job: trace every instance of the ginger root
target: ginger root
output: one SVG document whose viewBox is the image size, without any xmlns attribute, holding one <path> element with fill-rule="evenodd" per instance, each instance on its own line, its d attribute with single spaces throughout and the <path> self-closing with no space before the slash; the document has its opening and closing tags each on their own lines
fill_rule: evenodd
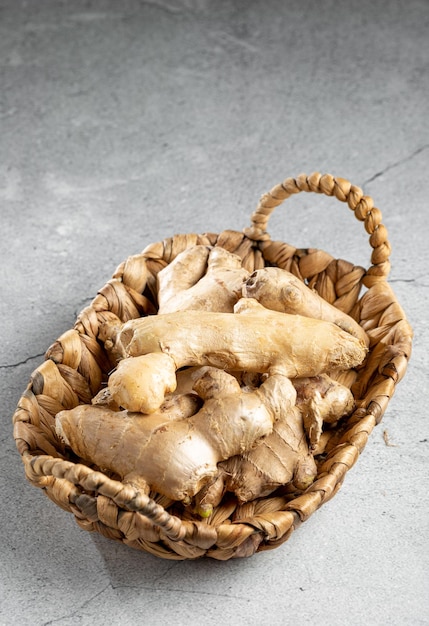
<svg viewBox="0 0 429 626">
<path fill-rule="evenodd" d="M 298 406 L 289 406 L 280 420 L 275 422 L 272 433 L 263 438 L 249 451 L 232 457 L 220 463 L 218 475 L 197 494 L 194 500 L 194 506 L 199 515 L 206 517 L 210 515 L 214 507 L 218 505 L 226 491 L 233 492 L 241 503 L 267 496 L 280 487 L 290 483 L 297 490 L 305 490 L 311 485 L 317 474 L 317 468 L 313 455 L 310 453 L 303 427 L 301 414 Z"/>
<path fill-rule="evenodd" d="M 291 314 L 297 314 L 331 322 L 335 324 L 361 341 L 368 347 L 369 339 L 363 328 L 350 316 L 335 307 L 318 295 L 316 291 L 308 288 L 302 281 L 286 270 L 276 267 L 267 267 L 253 272 L 243 286 L 243 296 L 255 299 L 268 309 Z"/>
<path fill-rule="evenodd" d="M 226 491 L 233 492 L 241 503 L 263 497 L 284 486 L 303 491 L 311 485 L 317 474 L 314 456 L 320 444 L 324 424 L 334 424 L 354 409 L 354 400 L 349 388 L 332 379 L 328 373 L 347 385 L 352 383 L 356 373 L 354 369 L 364 361 L 368 347 L 368 338 L 364 330 L 349 316 L 329 304 L 286 270 L 271 267 L 255 271 L 251 276 L 242 266 L 240 258 L 219 247 L 195 246 L 181 253 L 157 275 L 159 314 L 128 321 L 121 327 L 116 320 L 107 320 L 100 336 L 115 368 L 108 381 L 108 387 L 95 397 L 92 406 L 81 406 L 57 414 L 57 432 L 79 457 L 149 492 L 153 490 L 169 498 L 186 503 L 194 502 L 200 516 L 208 516 Z"/>
<path fill-rule="evenodd" d="M 148 413 L 157 409 L 163 402 L 166 390 L 175 391 L 174 371 L 182 367 L 208 365 L 231 371 L 255 372 L 272 374 L 278 372 L 290 378 L 314 376 L 334 368 L 347 369 L 359 365 L 365 357 L 366 347 L 362 342 L 332 323 L 297 315 L 290 315 L 266 309 L 255 300 L 243 298 L 234 306 L 234 314 L 192 310 L 153 316 L 131 320 L 124 324 L 120 339 L 126 353 L 132 357 L 139 357 L 137 369 L 144 368 L 145 372 L 139 376 L 137 385 L 133 376 L 128 375 L 127 367 L 133 368 L 130 358 L 120 362 L 116 371 L 111 376 L 108 383 L 113 397 L 124 408 Z M 131 365 L 122 365 L 129 360 Z"/>
<path fill-rule="evenodd" d="M 168 393 L 175 391 L 177 386 L 176 369 L 174 362 L 169 355 L 159 352 L 138 357 L 131 357 L 122 359 L 115 370 L 110 376 L 108 382 L 108 387 L 111 397 L 118 405 L 131 411 L 149 414 L 154 412 L 160 407 Z"/>
<path fill-rule="evenodd" d="M 58 434 L 77 455 L 101 468 L 118 474 L 123 480 L 146 486 L 175 500 L 187 501 L 218 474 L 218 462 L 247 451 L 262 437 L 270 433 L 285 407 L 289 407 L 295 401 L 296 393 L 290 381 L 283 375 L 272 375 L 258 388 L 251 391 L 242 390 L 234 377 L 219 369 L 206 367 L 195 373 L 194 390 L 204 402 L 203 406 L 194 414 L 196 399 L 191 396 L 173 396 L 170 400 L 169 411 L 161 410 L 151 415 L 144 415 L 126 411 L 116 412 L 100 406 L 80 405 L 71 410 L 59 412 L 56 419 Z"/>
<path fill-rule="evenodd" d="M 311 485 L 317 474 L 317 468 L 313 454 L 320 439 L 323 423 L 333 423 L 350 413 L 354 406 L 354 399 L 349 389 L 333 380 L 327 374 L 310 378 L 301 378 L 292 380 L 296 393 L 296 405 L 286 409 L 280 420 L 275 422 L 272 433 L 263 438 L 249 451 L 231 458 L 219 464 L 219 473 L 215 480 L 206 486 L 196 495 L 195 506 L 198 513 L 204 517 L 210 515 L 213 507 L 218 505 L 226 490 L 233 492 L 241 503 L 268 495 L 280 487 L 289 484 L 294 488 L 303 491 Z"/>
<path fill-rule="evenodd" d="M 351 413 L 355 405 L 353 396 L 349 388 L 332 379 L 327 375 L 321 375 L 316 377 L 295 379 L 293 383 L 297 393 L 297 405 L 301 408 L 304 427 L 308 438 L 311 450 L 315 450 L 319 442 L 322 431 L 323 423 L 334 424 L 343 417 Z"/>
<path fill-rule="evenodd" d="M 244 502 L 268 495 L 280 486 L 292 483 L 298 490 L 304 490 L 311 485 L 317 473 L 317 468 L 313 457 L 308 448 L 299 409 L 295 406 L 290 409 L 285 417 L 275 423 L 273 432 L 261 440 L 255 448 L 239 456 L 234 457 L 220 464 L 221 469 L 227 473 L 228 477 L 227 482 L 228 490 L 233 491 L 240 501 Z"/>
<path fill-rule="evenodd" d="M 233 312 L 233 307 L 240 297 L 244 280 L 249 276 L 249 272 L 242 267 L 241 258 L 220 247 L 215 247 L 210 250 L 205 246 L 198 245 L 187 249 L 180 254 L 158 274 L 158 294 L 159 314 L 190 310 L 199 310 L 225 312 Z M 207 262 L 207 272 L 203 274 Z"/>
<path fill-rule="evenodd" d="M 162 312 L 165 307 L 165 312 L 172 310 L 168 304 L 170 300 L 176 299 L 178 294 L 191 288 L 203 277 L 207 269 L 208 256 L 210 251 L 209 247 L 201 245 L 196 245 L 186 249 L 177 255 L 174 260 L 157 274 L 158 290 L 158 314 Z"/>
</svg>

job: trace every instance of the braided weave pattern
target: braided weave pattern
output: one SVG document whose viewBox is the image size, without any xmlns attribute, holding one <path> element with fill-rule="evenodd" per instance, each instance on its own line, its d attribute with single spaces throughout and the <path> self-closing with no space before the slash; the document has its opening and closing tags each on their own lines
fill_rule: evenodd
<svg viewBox="0 0 429 626">
<path fill-rule="evenodd" d="M 253 555 L 256 551 L 274 548 L 286 541 L 294 530 L 337 492 L 347 473 L 357 461 L 374 427 L 381 419 L 398 383 L 405 374 L 412 344 L 412 332 L 405 315 L 388 283 L 390 245 L 380 211 L 362 190 L 343 179 L 316 173 L 287 179 L 262 197 L 251 219 L 251 226 L 241 233 L 229 230 L 220 233 L 177 235 L 146 247 L 142 253 L 129 257 L 117 269 L 89 306 L 80 313 L 73 328 L 67 331 L 47 350 L 44 361 L 33 373 L 13 416 L 15 441 L 29 481 L 43 490 L 54 503 L 73 514 L 80 527 L 167 559 L 193 559 L 205 556 L 222 560 Z M 241 505 L 228 493 L 208 520 L 200 520 L 182 505 L 156 493 L 146 495 L 73 457 L 56 435 L 55 414 L 90 401 L 106 381 L 114 364 L 103 347 L 106 326 L 157 312 L 157 274 L 182 251 L 196 244 L 221 247 L 240 256 L 244 267 L 251 272 L 269 265 L 285 268 L 318 292 L 324 299 L 353 317 L 366 331 L 370 339 L 370 353 L 352 389 L 357 408 L 351 416 L 325 434 L 323 449 L 317 458 L 318 477 L 306 492 L 297 496 L 285 488 L 269 496 Z M 316 249 L 299 250 L 284 242 L 272 241 L 267 232 L 268 220 L 274 209 L 285 200 L 300 191 L 323 193 L 347 204 L 369 234 L 372 264 L 368 270 Z M 363 285 L 368 289 L 360 296 Z"/>
<path fill-rule="evenodd" d="M 289 197 L 300 192 L 312 192 L 334 197 L 339 201 L 347 203 L 357 219 L 363 222 L 366 230 L 369 234 L 369 243 L 373 249 L 371 257 L 372 267 L 368 269 L 364 283 L 368 288 L 378 280 L 386 278 L 390 271 L 389 257 L 391 252 L 391 247 L 387 237 L 387 230 L 381 222 L 381 211 L 375 207 L 372 198 L 363 194 L 362 189 L 341 178 L 335 178 L 328 174 L 321 175 L 317 172 L 308 176 L 303 174 L 295 178 L 288 178 L 269 192 L 263 195 L 256 210 L 252 215 L 252 226 L 245 231 L 248 237 L 257 241 L 269 239 L 266 229 L 269 218 L 274 209 Z"/>
</svg>

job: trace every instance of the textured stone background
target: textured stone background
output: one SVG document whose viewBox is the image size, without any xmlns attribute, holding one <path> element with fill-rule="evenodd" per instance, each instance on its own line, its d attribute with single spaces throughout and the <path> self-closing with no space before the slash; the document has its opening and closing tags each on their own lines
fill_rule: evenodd
<svg viewBox="0 0 429 626">
<path fill-rule="evenodd" d="M 0 0 L 0 167 L 1 325 L 0 584 L 0 624 L 9 625 L 189 624 L 284 625 L 318 624 L 329 626 L 429 624 L 428 579 L 428 318 L 428 195 L 429 115 L 428 41 L 429 7 L 427 0 L 327 0 L 265 1 L 153 0 L 38 1 Z M 11 432 L 11 415 L 33 369 L 41 362 L 44 351 L 66 329 L 124 258 L 173 233 L 215 231 L 245 227 L 260 195 L 286 177 L 316 170 L 348 178 L 369 193 L 383 212 L 392 245 L 392 285 L 415 330 L 415 347 L 408 373 L 362 455 L 337 496 L 313 516 L 282 547 L 247 560 L 179 562 L 164 561 L 81 531 L 71 518 L 26 482 Z M 365 231 L 342 203 L 302 193 L 278 209 L 269 224 L 272 235 L 301 247 L 317 247 L 368 267 L 369 251 Z M 385 428 L 395 446 L 387 447 L 382 436 Z"/>
</svg>

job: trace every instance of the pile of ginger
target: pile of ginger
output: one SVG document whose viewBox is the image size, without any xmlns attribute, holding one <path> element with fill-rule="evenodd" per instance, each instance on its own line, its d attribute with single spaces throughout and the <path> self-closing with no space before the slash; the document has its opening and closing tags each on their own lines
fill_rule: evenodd
<svg viewBox="0 0 429 626">
<path fill-rule="evenodd" d="M 242 267 L 241 259 L 222 248 L 197 245 L 185 250 L 158 274 L 158 313 L 105 329 L 105 348 L 119 358 L 105 388 L 88 404 L 58 413 L 56 419 L 57 434 L 78 457 L 106 472 L 136 486 L 146 493 L 155 492 L 181 502 L 203 517 L 208 517 L 227 491 L 233 493 L 241 503 L 268 495 L 283 486 L 302 492 L 311 485 L 317 474 L 315 459 L 324 429 L 354 411 L 354 401 L 350 388 L 359 365 L 365 360 L 369 339 L 357 322 L 325 301 L 315 292 L 286 270 L 270 266 L 250 273 Z"/>
</svg>

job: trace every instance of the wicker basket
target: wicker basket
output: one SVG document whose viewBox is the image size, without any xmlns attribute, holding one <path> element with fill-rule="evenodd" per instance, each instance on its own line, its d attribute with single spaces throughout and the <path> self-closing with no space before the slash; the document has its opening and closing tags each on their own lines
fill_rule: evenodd
<svg viewBox="0 0 429 626">
<path fill-rule="evenodd" d="M 338 491 L 347 472 L 357 460 L 374 426 L 379 423 L 397 384 L 404 375 L 411 352 L 412 330 L 388 283 L 390 245 L 380 211 L 362 190 L 343 179 L 316 173 L 287 179 L 263 196 L 252 218 L 252 225 L 242 233 L 228 230 L 219 234 L 177 235 L 149 246 L 141 253 L 125 260 L 89 306 L 80 313 L 73 328 L 64 333 L 47 351 L 44 361 L 34 372 L 13 416 L 15 442 L 23 461 L 27 478 L 60 507 L 72 513 L 80 527 L 167 559 L 193 559 L 205 556 L 223 560 L 251 555 L 255 552 L 276 547 L 286 541 L 295 529 Z M 367 332 L 371 341 L 370 352 L 358 376 L 354 391 L 357 409 L 336 428 L 326 431 L 323 450 L 316 458 L 318 469 L 317 479 L 306 492 L 297 495 L 281 489 L 270 496 L 241 505 L 228 493 L 208 520 L 201 520 L 180 504 L 154 493 L 149 497 L 127 484 L 114 480 L 70 455 L 56 436 L 54 427 L 55 415 L 80 403 L 89 403 L 106 380 L 111 367 L 100 330 L 105 321 L 124 321 L 157 312 L 156 274 L 186 248 L 197 244 L 220 246 L 240 256 L 244 267 L 250 271 L 272 264 L 287 269 L 317 291 L 324 299 L 355 318 Z M 372 248 L 371 267 L 367 270 L 317 249 L 297 249 L 286 243 L 271 240 L 266 231 L 267 222 L 274 208 L 290 196 L 301 191 L 322 193 L 346 203 L 365 227 Z"/>
</svg>

